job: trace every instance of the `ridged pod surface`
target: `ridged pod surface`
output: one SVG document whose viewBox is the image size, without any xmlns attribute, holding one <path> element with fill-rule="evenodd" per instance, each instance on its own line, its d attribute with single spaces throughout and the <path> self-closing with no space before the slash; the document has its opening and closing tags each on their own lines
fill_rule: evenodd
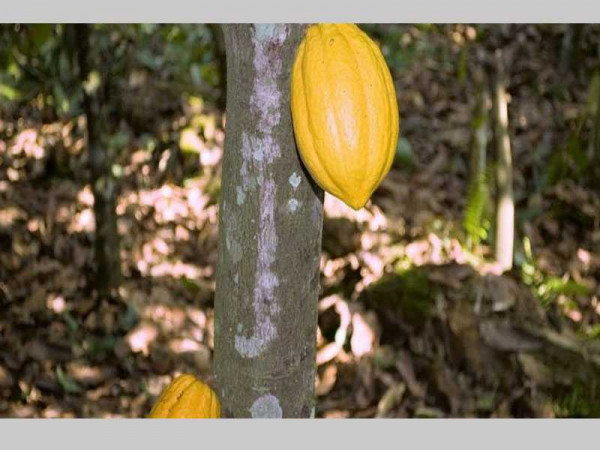
<svg viewBox="0 0 600 450">
<path fill-rule="evenodd" d="M 354 24 L 317 24 L 309 27 L 297 51 L 292 73 L 291 105 L 295 136 L 302 160 L 315 180 L 323 189 L 342 200 L 354 209 L 362 208 L 390 169 L 394 158 L 399 130 L 399 118 L 397 101 L 392 77 L 381 52 L 375 43 Z"/>
<path fill-rule="evenodd" d="M 150 413 L 149 418 L 220 418 L 220 405 L 217 397 L 213 390 L 208 386 L 200 381 L 195 376 L 188 374 L 184 374 L 179 376 L 168 385 L 161 394 Z"/>
</svg>

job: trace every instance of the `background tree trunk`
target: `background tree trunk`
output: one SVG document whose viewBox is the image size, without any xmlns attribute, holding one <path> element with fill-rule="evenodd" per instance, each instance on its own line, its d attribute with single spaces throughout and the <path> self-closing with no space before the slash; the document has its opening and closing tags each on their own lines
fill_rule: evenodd
<svg viewBox="0 0 600 450">
<path fill-rule="evenodd" d="M 227 122 L 220 211 L 216 298 L 215 303 L 215 372 L 224 415 L 232 417 L 308 417 L 314 414 L 314 394 L 317 308 L 323 208 L 323 194 L 304 170 L 295 146 L 290 109 L 290 76 L 296 48 L 303 36 L 304 26 L 278 24 L 274 25 L 224 25 L 227 60 Z"/>
<path fill-rule="evenodd" d="M 224 91 L 226 88 L 226 52 L 223 31 L 223 27 L 217 24 L 207 24 L 212 34 L 215 44 L 216 53 L 215 57 L 218 65 L 220 78 L 220 86 L 221 92 L 217 100 L 217 104 L 221 109 L 225 109 L 226 103 L 226 92 Z"/>
<path fill-rule="evenodd" d="M 107 150 L 102 147 L 102 133 L 105 122 L 102 112 L 103 81 L 100 71 L 91 69 L 95 66 L 93 56 L 90 50 L 90 26 L 85 24 L 74 25 L 75 31 L 80 78 L 83 88 L 84 99 L 83 105 L 86 118 L 88 155 L 91 174 L 91 184 L 94 197 L 94 211 L 96 227 L 95 236 L 96 288 L 101 298 L 115 295 L 115 290 L 119 286 L 121 274 L 120 269 L 120 255 L 116 211 L 117 184 L 111 172 L 111 159 Z"/>
<path fill-rule="evenodd" d="M 496 211 L 495 258 L 503 271 L 511 270 L 513 262 L 514 234 L 514 202 L 512 174 L 512 159 L 508 120 L 507 94 L 505 86 L 502 53 L 497 51 L 495 57 L 492 80 L 493 103 L 494 136 L 496 148 Z"/>
<path fill-rule="evenodd" d="M 592 148 L 593 154 L 592 159 L 593 164 L 597 167 L 593 172 L 595 177 L 598 176 L 600 171 L 597 168 L 600 164 L 600 98 L 600 86 L 598 86 L 596 94 L 594 123 L 593 127 L 592 136 Z M 595 76 L 600 77 L 600 71 L 597 71 Z"/>
<path fill-rule="evenodd" d="M 568 74 L 570 72 L 578 72 L 578 64 L 580 57 L 581 38 L 583 29 L 583 24 L 566 24 L 566 31 L 563 39 L 561 51 L 561 62 L 562 66 L 561 68 L 564 74 Z"/>
</svg>

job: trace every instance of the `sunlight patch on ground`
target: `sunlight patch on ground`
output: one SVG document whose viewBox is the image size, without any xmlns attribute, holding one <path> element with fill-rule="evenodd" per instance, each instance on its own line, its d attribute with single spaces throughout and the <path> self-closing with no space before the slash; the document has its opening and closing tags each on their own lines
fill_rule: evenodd
<svg viewBox="0 0 600 450">
<path fill-rule="evenodd" d="M 67 229 L 68 233 L 93 233 L 95 230 L 95 218 L 93 210 L 91 208 L 87 208 L 82 210 L 74 215 Z"/>
<path fill-rule="evenodd" d="M 338 218 L 342 217 L 355 222 L 366 224 L 370 230 L 375 231 L 381 230 L 385 228 L 387 224 L 387 220 L 381 209 L 369 201 L 368 206 L 357 211 L 354 210 L 348 206 L 342 201 L 335 197 L 327 193 L 325 194 L 324 209 L 325 217 Z"/>
<path fill-rule="evenodd" d="M 158 337 L 158 328 L 152 323 L 141 323 L 129 332 L 125 338 L 125 339 L 131 350 L 135 353 L 140 352 L 147 356 L 149 353 L 149 348 L 152 343 Z"/>
<path fill-rule="evenodd" d="M 38 144 L 38 131 L 34 129 L 25 129 L 18 134 L 9 150 L 12 156 L 17 157 L 23 155 L 26 157 L 38 160 L 44 158 L 46 153 L 44 148 Z"/>
<path fill-rule="evenodd" d="M 26 213 L 21 209 L 14 206 L 10 206 L 5 208 L 0 209 L 0 227 L 9 228 L 12 224 L 18 220 L 24 219 L 26 217 Z"/>
<path fill-rule="evenodd" d="M 90 184 L 87 184 L 78 192 L 77 197 L 77 201 L 84 206 L 89 208 L 93 207 L 94 203 L 94 196 Z"/>
</svg>

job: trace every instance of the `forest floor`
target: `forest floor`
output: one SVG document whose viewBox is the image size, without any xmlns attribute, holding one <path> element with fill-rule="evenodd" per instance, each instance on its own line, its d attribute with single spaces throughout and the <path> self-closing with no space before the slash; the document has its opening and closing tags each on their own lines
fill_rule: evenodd
<svg viewBox="0 0 600 450">
<path fill-rule="evenodd" d="M 402 142 L 396 164 L 366 207 L 356 213 L 331 196 L 326 195 L 322 261 L 316 385 L 318 417 L 517 417 L 600 416 L 598 385 L 600 317 L 600 193 L 581 158 L 588 162 L 594 93 L 599 89 L 600 28 L 585 25 L 579 39 L 580 56 L 573 69 L 563 51 L 566 26 L 421 27 L 365 26 L 381 43 L 394 75 L 400 105 Z M 119 150 L 113 171 L 121 184 L 117 208 L 123 278 L 118 301 L 97 301 L 93 287 L 93 197 L 87 178 L 82 116 L 48 122 L 28 103 L 0 117 L 0 417 L 145 417 L 162 388 L 178 373 L 191 372 L 212 384 L 213 317 L 220 167 L 224 141 L 223 112 L 194 97 L 180 95 L 169 119 L 160 118 L 161 139 L 131 125 L 156 109 L 129 91 L 129 116 L 121 119 L 114 140 Z M 507 61 L 511 144 L 513 149 L 516 210 L 515 268 L 502 276 L 491 261 L 490 225 L 482 224 L 482 242 L 473 244 L 463 229 L 476 92 L 473 73 L 496 48 L 502 48 Z"/>
</svg>

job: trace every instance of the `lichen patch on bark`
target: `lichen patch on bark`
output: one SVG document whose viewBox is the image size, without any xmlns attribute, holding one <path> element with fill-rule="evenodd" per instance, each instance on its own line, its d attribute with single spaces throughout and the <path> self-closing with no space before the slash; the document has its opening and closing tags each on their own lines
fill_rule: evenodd
<svg viewBox="0 0 600 450">
<path fill-rule="evenodd" d="M 298 200 L 291 198 L 288 202 L 288 208 L 290 212 L 295 213 L 297 209 L 298 209 L 300 204 L 298 201 Z"/>
<path fill-rule="evenodd" d="M 292 187 L 296 190 L 300 184 L 302 180 L 302 178 L 295 172 L 293 172 L 289 179 L 289 182 Z"/>
<path fill-rule="evenodd" d="M 281 93 L 277 82 L 281 72 L 281 59 L 269 57 L 270 48 L 283 45 L 287 36 L 287 25 L 256 25 L 252 39 L 254 54 L 254 65 L 256 74 L 250 99 L 251 111 L 259 117 L 256 134 L 242 133 L 242 156 L 243 160 L 241 169 L 242 185 L 237 192 L 237 203 L 241 204 L 245 199 L 245 193 L 254 188 L 253 180 L 248 173 L 255 173 L 259 192 L 258 196 L 260 212 L 259 219 L 260 224 L 257 239 L 257 261 L 254 291 L 252 295 L 252 306 L 254 311 L 255 323 L 253 334 L 249 337 L 239 334 L 235 335 L 235 347 L 242 357 L 249 358 L 258 356 L 278 334 L 272 317 L 280 311 L 276 301 L 275 290 L 279 284 L 278 277 L 272 267 L 277 249 L 277 234 L 275 226 L 276 196 L 277 186 L 268 173 L 270 166 L 281 154 L 280 146 L 274 136 L 275 127 L 280 123 Z"/>
<path fill-rule="evenodd" d="M 254 418 L 283 418 L 282 410 L 277 397 L 271 394 L 265 394 L 254 401 L 250 409 L 251 417 Z"/>
</svg>

